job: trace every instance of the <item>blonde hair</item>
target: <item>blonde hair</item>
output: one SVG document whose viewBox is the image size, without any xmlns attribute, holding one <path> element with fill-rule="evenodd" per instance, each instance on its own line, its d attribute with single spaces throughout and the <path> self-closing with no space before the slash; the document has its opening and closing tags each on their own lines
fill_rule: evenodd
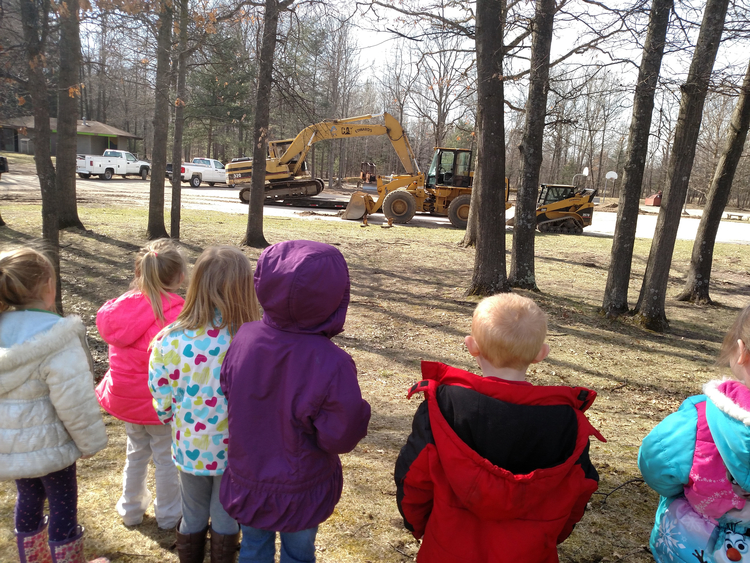
<svg viewBox="0 0 750 563">
<path fill-rule="evenodd" d="M 545 314 L 533 300 L 510 292 L 489 297 L 480 302 L 474 311 L 472 323 L 472 335 L 482 355 L 496 368 L 506 367 L 524 371 L 538 355 L 545 341 L 547 330 L 547 319 Z"/>
<path fill-rule="evenodd" d="M 194 266 L 188 287 L 184 307 L 174 323 L 165 328 L 155 337 L 155 341 L 176 330 L 195 330 L 209 325 L 215 328 L 228 328 L 233 336 L 243 323 L 260 319 L 259 307 L 253 283 L 253 269 L 249 260 L 238 248 L 230 246 L 214 246 L 206 249 L 198 258 Z M 216 309 L 221 315 L 221 323 L 218 327 L 214 325 Z"/>
<path fill-rule="evenodd" d="M 163 325 L 165 321 L 162 304 L 162 295 L 167 295 L 179 288 L 187 269 L 185 258 L 173 242 L 169 239 L 158 239 L 141 248 L 135 258 L 135 276 L 130 288 L 139 291 L 150 301 L 156 320 L 157 318 Z"/>
<path fill-rule="evenodd" d="M 44 252 L 31 247 L 21 247 L 0 253 L 0 312 L 4 312 L 11 307 L 20 308 L 39 302 L 42 298 L 42 290 L 45 284 L 56 276 L 52 262 Z"/>
<path fill-rule="evenodd" d="M 725 336 L 721 347 L 717 363 L 722 366 L 729 366 L 730 358 L 736 353 L 737 347 L 737 341 L 742 340 L 747 348 L 750 341 L 750 304 L 741 310 Z"/>
</svg>

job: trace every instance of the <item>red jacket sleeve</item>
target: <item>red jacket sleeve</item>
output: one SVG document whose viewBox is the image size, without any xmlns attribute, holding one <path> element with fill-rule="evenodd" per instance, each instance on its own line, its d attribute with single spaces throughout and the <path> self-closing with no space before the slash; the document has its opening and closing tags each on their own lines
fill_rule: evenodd
<svg viewBox="0 0 750 563">
<path fill-rule="evenodd" d="M 424 535 L 425 528 L 433 507 L 434 485 L 432 481 L 430 470 L 430 457 L 436 454 L 434 440 L 431 430 L 428 411 L 427 401 L 423 401 L 417 410 L 412 425 L 412 432 L 397 459 L 394 476 L 397 488 L 397 502 L 399 510 L 403 518 L 405 527 L 418 539 Z"/>
</svg>

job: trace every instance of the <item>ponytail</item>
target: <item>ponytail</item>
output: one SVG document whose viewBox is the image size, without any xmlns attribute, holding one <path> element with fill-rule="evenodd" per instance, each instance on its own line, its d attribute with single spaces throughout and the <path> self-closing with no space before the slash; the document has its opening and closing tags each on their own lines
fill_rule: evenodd
<svg viewBox="0 0 750 563">
<path fill-rule="evenodd" d="M 137 253 L 135 260 L 135 277 L 131 285 L 131 289 L 136 289 L 145 295 L 151 304 L 154 315 L 163 325 L 165 321 L 162 304 L 162 297 L 177 289 L 180 285 L 187 269 L 186 262 L 182 254 L 170 239 L 159 239 L 148 244 Z"/>
</svg>

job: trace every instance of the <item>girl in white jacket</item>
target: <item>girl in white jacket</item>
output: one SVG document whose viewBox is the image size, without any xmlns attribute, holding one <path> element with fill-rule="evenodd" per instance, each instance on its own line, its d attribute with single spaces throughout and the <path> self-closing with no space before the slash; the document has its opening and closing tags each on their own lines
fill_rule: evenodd
<svg viewBox="0 0 750 563">
<path fill-rule="evenodd" d="M 83 563 L 83 528 L 77 524 L 77 495 L 76 460 L 80 457 L 90 457 L 107 445 L 107 435 L 94 393 L 92 362 L 85 339 L 85 328 L 78 317 L 61 317 L 55 313 L 55 273 L 51 261 L 40 252 L 29 247 L 0 253 L 0 480 L 15 480 L 18 493 L 15 511 L 15 530 L 21 563 L 42 562 Z M 49 502 L 49 519 L 43 514 L 45 499 Z"/>
</svg>

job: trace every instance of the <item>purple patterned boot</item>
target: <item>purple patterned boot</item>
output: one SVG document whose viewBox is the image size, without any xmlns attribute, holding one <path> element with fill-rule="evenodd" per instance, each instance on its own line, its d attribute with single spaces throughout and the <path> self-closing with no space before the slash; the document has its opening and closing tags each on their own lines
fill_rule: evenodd
<svg viewBox="0 0 750 563">
<path fill-rule="evenodd" d="M 48 519 L 46 515 L 40 523 L 39 527 L 36 531 L 23 533 L 16 532 L 16 537 L 18 550 L 21 563 L 52 563 L 51 552 L 48 544 L 47 523 Z"/>
<path fill-rule="evenodd" d="M 49 545 L 52 554 L 51 563 L 87 563 L 84 556 L 83 543 L 83 534 L 84 530 L 82 526 L 77 526 L 77 533 L 72 537 L 65 540 L 54 542 L 50 541 Z M 109 563 L 109 559 L 101 557 L 88 562 L 89 563 Z"/>
</svg>

